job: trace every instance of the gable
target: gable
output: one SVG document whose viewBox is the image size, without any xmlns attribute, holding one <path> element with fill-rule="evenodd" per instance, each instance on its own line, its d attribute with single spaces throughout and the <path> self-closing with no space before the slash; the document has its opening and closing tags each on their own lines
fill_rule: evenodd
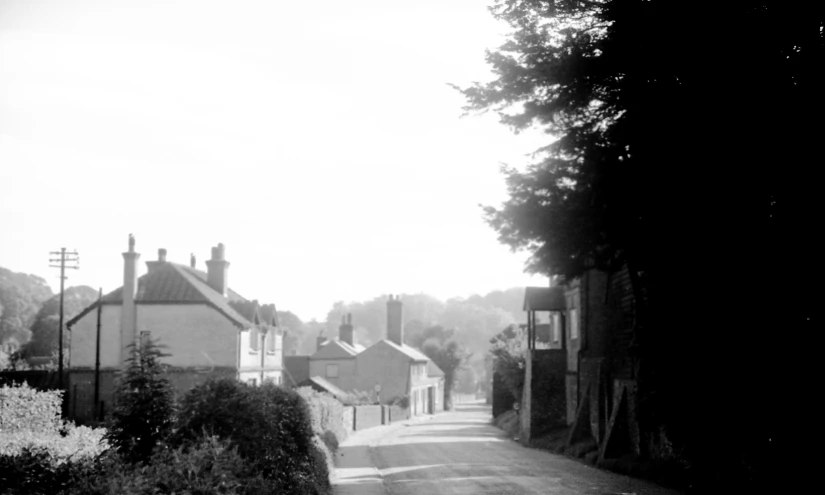
<svg viewBox="0 0 825 495">
<path fill-rule="evenodd" d="M 400 346 L 388 340 L 382 340 L 377 342 L 358 355 L 357 358 L 359 361 L 363 359 L 387 359 L 406 362 L 426 362 L 430 360 L 422 354 L 409 346 Z"/>
</svg>

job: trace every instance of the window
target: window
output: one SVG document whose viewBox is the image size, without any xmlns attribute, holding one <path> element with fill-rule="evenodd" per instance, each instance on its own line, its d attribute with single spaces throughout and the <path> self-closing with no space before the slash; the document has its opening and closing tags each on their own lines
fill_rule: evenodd
<svg viewBox="0 0 825 495">
<path fill-rule="evenodd" d="M 329 378 L 337 378 L 339 375 L 338 365 L 336 364 L 327 364 L 326 367 L 326 377 Z"/>
<path fill-rule="evenodd" d="M 558 343 L 560 339 L 561 327 L 561 314 L 555 313 L 552 318 L 552 328 L 553 342 Z"/>
<path fill-rule="evenodd" d="M 251 386 L 256 386 L 257 382 L 257 379 L 253 378 L 247 380 L 247 384 Z"/>
<path fill-rule="evenodd" d="M 151 338 L 151 332 L 149 331 L 141 331 L 140 334 L 140 344 L 142 347 L 147 345 L 150 342 Z"/>
<path fill-rule="evenodd" d="M 250 351 L 257 352 L 259 348 L 260 333 L 257 327 L 253 326 L 250 330 Z"/>
<path fill-rule="evenodd" d="M 579 338 L 579 334 L 577 309 L 574 308 L 569 311 L 570 329 L 570 336 L 571 340 Z"/>
</svg>

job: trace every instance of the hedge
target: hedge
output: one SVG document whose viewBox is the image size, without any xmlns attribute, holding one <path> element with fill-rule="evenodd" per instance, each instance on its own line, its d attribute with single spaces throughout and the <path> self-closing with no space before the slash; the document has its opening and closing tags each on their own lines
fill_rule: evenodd
<svg viewBox="0 0 825 495">
<path fill-rule="evenodd" d="M 20 431 L 56 432 L 61 427 L 61 415 L 62 391 L 38 391 L 24 383 L 17 386 L 13 385 L 0 387 L 0 432 L 5 433 Z"/>
<path fill-rule="evenodd" d="M 296 392 L 268 383 L 257 386 L 250 386 L 231 379 L 211 380 L 190 390 L 181 402 L 176 430 L 171 440 L 172 445 L 181 444 L 206 434 L 216 436 L 228 442 L 245 462 L 271 484 L 274 491 L 299 494 L 325 494 L 330 492 L 328 463 L 322 461 L 313 442 L 313 435 L 311 413 L 307 403 Z"/>
</svg>

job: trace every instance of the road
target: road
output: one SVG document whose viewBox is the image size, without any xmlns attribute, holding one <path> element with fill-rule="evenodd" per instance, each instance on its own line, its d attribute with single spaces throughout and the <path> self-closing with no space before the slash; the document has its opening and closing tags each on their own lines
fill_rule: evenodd
<svg viewBox="0 0 825 495">
<path fill-rule="evenodd" d="M 333 482 L 336 495 L 477 494 L 506 494 L 673 495 L 679 493 L 643 481 L 599 470 L 572 459 L 540 450 L 526 448 L 506 437 L 502 431 L 490 424 L 490 407 L 481 403 L 458 405 L 455 411 L 357 432 L 343 442 L 336 457 L 337 467 Z"/>
</svg>

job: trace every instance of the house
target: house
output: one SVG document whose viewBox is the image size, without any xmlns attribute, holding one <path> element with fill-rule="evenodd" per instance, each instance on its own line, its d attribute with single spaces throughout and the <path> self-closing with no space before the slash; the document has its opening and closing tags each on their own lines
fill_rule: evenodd
<svg viewBox="0 0 825 495">
<path fill-rule="evenodd" d="M 401 299 L 391 295 L 387 303 L 387 337 L 366 348 L 355 342 L 351 315 L 347 315 L 342 319 L 338 339 L 328 339 L 319 335 L 316 352 L 310 356 L 289 356 L 287 368 L 290 374 L 302 373 L 305 366 L 310 377 L 293 380 L 297 385 L 309 378 L 313 380 L 320 378 L 346 392 L 369 396 L 377 402 L 386 404 L 405 397 L 409 402 L 409 410 L 411 415 L 430 414 L 444 409 L 444 373 L 426 356 L 419 351 L 403 343 L 403 311 Z"/>
<path fill-rule="evenodd" d="M 401 298 L 390 295 L 387 304 L 387 338 L 377 342 L 356 356 L 356 390 L 375 393 L 376 399 L 383 403 L 406 397 L 409 401 L 409 410 L 411 415 L 430 414 L 443 410 L 444 377 L 442 372 L 430 377 L 428 369 L 438 368 L 427 356 L 403 342 L 403 310 Z"/>
<path fill-rule="evenodd" d="M 166 249 L 159 249 L 157 260 L 146 262 L 147 272 L 138 278 L 138 261 L 141 255 L 135 251 L 135 238 L 130 235 L 128 249 L 124 254 L 124 285 L 104 296 L 67 323 L 70 334 L 69 395 L 69 414 L 79 421 L 89 420 L 102 415 L 111 403 L 114 373 L 124 367 L 132 344 L 156 339 L 168 355 L 161 360 L 167 366 L 168 377 L 177 391 L 183 392 L 213 377 L 230 377 L 254 384 L 270 381 L 282 384 L 282 334 L 278 328 L 274 310 L 268 315 L 261 311 L 256 302 L 248 301 L 228 287 L 228 262 L 223 244 L 213 247 L 205 272 L 197 269 L 195 257 L 191 257 L 189 266 L 168 261 Z"/>
<path fill-rule="evenodd" d="M 569 283 L 545 288 L 526 288 L 524 308 L 528 315 L 528 355 L 521 409 L 523 440 L 540 433 L 536 428 L 565 425 L 570 426 L 568 445 L 589 437 L 599 445 L 599 460 L 609 457 L 640 452 L 640 435 L 634 405 L 636 389 L 635 363 L 632 352 L 635 318 L 635 301 L 627 265 L 608 271 L 590 269 Z M 542 321 L 550 321 L 551 347 L 538 345 Z"/>
<path fill-rule="evenodd" d="M 308 358 L 310 377 L 322 377 L 336 386 L 345 390 L 355 390 L 358 386 L 356 367 L 356 356 L 366 349 L 354 341 L 354 329 L 351 318 L 351 314 L 343 317 L 339 330 L 339 339 L 329 339 L 319 336 L 316 352 Z"/>
</svg>

